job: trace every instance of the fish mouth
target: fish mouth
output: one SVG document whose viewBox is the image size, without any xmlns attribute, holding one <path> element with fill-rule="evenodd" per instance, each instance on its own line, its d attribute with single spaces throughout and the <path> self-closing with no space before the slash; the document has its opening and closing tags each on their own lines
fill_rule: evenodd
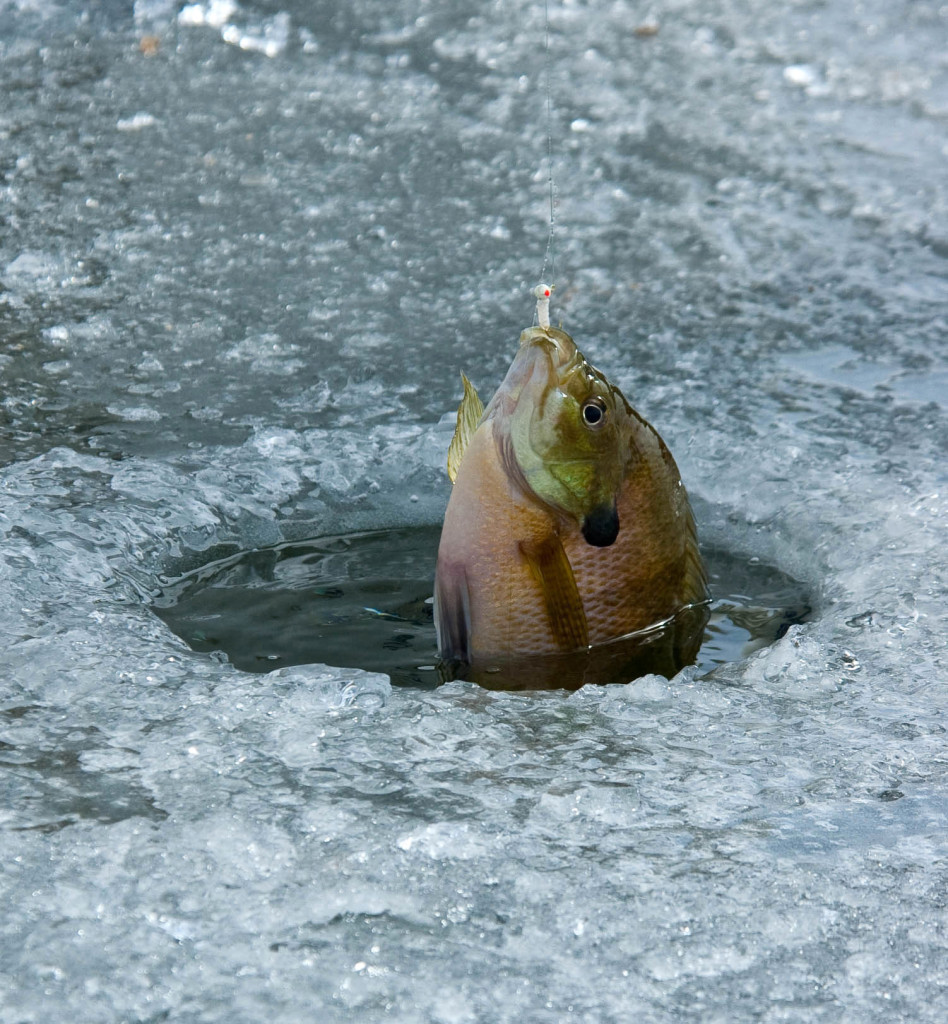
<svg viewBox="0 0 948 1024">
<path fill-rule="evenodd" d="M 535 352 L 541 351 L 548 357 L 553 374 L 557 376 L 569 373 L 575 363 L 584 361 L 573 339 L 563 331 L 555 328 L 532 327 L 522 332 L 520 339 L 520 350 L 533 348 Z"/>
<path fill-rule="evenodd" d="M 533 327 L 522 332 L 518 350 L 503 381 L 488 404 L 483 418 L 490 418 L 498 414 L 507 423 L 512 419 L 521 403 L 541 408 L 547 387 L 558 385 L 561 369 L 574 355 L 576 348 L 570 337 L 561 331 Z"/>
<path fill-rule="evenodd" d="M 616 504 L 596 506 L 583 520 L 581 530 L 583 536 L 587 543 L 595 547 L 607 547 L 613 544 L 617 538 L 620 526 Z"/>
</svg>

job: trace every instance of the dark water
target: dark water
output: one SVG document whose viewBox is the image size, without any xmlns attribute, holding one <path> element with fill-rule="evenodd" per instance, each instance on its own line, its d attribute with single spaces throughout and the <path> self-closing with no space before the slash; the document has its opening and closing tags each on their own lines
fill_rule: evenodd
<svg viewBox="0 0 948 1024">
<path fill-rule="evenodd" d="M 196 651 L 225 654 L 234 667 L 251 672 L 267 672 L 280 667 L 319 663 L 384 672 L 395 685 L 435 687 L 445 679 L 437 655 L 431 600 L 432 582 L 440 530 L 436 526 L 370 531 L 237 552 L 166 581 L 152 606 L 158 616 Z M 791 624 L 805 621 L 811 609 L 805 587 L 773 566 L 719 549 L 706 552 L 713 602 L 697 664 L 703 674 L 778 639 Z"/>
</svg>

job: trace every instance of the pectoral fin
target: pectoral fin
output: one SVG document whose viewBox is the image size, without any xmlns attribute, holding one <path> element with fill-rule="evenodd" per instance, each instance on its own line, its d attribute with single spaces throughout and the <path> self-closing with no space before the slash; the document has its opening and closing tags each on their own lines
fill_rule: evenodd
<svg viewBox="0 0 948 1024">
<path fill-rule="evenodd" d="M 444 566 L 439 565 L 435 580 L 434 617 L 439 653 L 444 660 L 471 663 L 470 645 L 471 633 L 470 594 L 466 574 L 462 566 Z"/>
<path fill-rule="evenodd" d="M 542 590 L 548 619 L 556 642 L 562 651 L 571 651 L 588 645 L 588 628 L 584 609 L 571 566 L 559 537 L 553 536 L 543 543 L 530 545 L 521 544 L 520 549 Z"/>
<path fill-rule="evenodd" d="M 483 414 L 484 407 L 474 387 L 462 372 L 464 392 L 457 414 L 457 425 L 448 451 L 447 470 L 449 478 L 454 483 L 466 447 Z"/>
</svg>

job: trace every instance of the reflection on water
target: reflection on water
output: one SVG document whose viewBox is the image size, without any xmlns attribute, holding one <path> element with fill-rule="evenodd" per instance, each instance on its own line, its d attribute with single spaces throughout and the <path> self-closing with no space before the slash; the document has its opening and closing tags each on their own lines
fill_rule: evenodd
<svg viewBox="0 0 948 1024">
<path fill-rule="evenodd" d="M 457 672 L 438 663 L 430 593 L 440 528 L 427 527 L 365 532 L 239 552 L 167 581 L 151 606 L 167 625 L 197 651 L 220 652 L 243 671 L 264 672 L 290 665 L 321 663 L 387 673 L 395 685 L 434 687 Z M 574 689 L 586 682 L 622 682 L 650 672 L 669 675 L 694 659 L 703 673 L 774 641 L 793 623 L 805 620 L 810 609 L 802 586 L 772 566 L 713 549 L 705 553 L 712 593 L 711 606 L 683 610 L 670 624 L 575 656 L 544 658 L 459 673 L 493 689 Z M 704 627 L 704 641 L 694 658 L 694 640 Z"/>
</svg>

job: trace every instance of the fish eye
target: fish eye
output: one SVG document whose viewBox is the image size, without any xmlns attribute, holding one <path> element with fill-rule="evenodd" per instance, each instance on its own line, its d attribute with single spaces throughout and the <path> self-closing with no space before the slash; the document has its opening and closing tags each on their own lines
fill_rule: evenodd
<svg viewBox="0 0 948 1024">
<path fill-rule="evenodd" d="M 586 425 L 593 428 L 601 427 L 605 420 L 606 411 L 605 404 L 600 398 L 593 398 L 582 405 L 582 416 Z"/>
</svg>

